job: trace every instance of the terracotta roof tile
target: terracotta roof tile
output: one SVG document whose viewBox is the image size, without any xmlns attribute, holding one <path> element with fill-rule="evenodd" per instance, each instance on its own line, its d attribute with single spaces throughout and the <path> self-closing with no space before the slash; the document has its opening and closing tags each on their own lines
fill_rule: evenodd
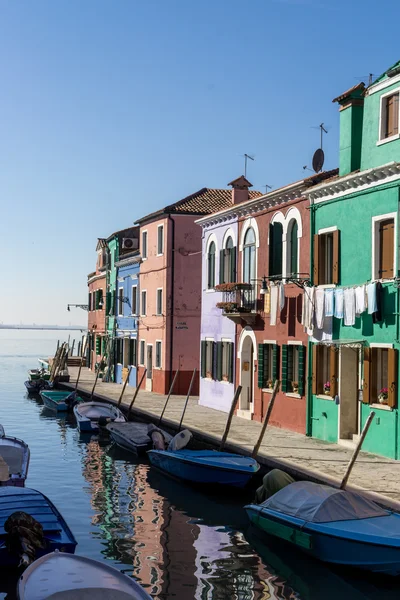
<svg viewBox="0 0 400 600">
<path fill-rule="evenodd" d="M 365 88 L 365 86 L 364 82 L 360 82 L 349 89 L 337 97 L 332 100 L 333 103 L 338 102 L 340 102 L 351 95 L 353 93 L 357 91 L 363 92 Z"/>
<path fill-rule="evenodd" d="M 339 170 L 338 168 L 327 171 L 325 171 L 313 174 L 313 175 L 305 179 L 304 178 L 304 183 L 308 186 L 312 186 L 335 179 L 339 178 Z"/>
</svg>

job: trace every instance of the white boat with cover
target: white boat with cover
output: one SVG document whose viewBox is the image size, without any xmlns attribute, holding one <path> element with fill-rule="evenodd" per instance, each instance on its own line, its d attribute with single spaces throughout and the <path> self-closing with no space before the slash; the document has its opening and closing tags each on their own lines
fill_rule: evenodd
<svg viewBox="0 0 400 600">
<path fill-rule="evenodd" d="M 77 423 L 78 427 L 81 432 L 94 432 L 98 431 L 100 426 L 105 426 L 110 422 L 125 422 L 126 420 L 122 412 L 117 407 L 110 404 L 94 401 L 86 402 L 75 405 L 73 410 Z"/>
<path fill-rule="evenodd" d="M 0 424 L 0 486 L 7 486 L 24 487 L 28 473 L 30 456 L 30 451 L 28 446 L 23 440 L 5 435 L 4 429 Z"/>
</svg>

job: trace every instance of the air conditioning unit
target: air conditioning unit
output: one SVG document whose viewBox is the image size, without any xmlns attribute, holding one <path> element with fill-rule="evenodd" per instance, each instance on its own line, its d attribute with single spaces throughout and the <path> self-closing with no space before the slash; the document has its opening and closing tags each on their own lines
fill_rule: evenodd
<svg viewBox="0 0 400 600">
<path fill-rule="evenodd" d="M 122 243 L 122 249 L 131 250 L 137 250 L 139 245 L 139 240 L 136 238 L 123 238 Z"/>
</svg>

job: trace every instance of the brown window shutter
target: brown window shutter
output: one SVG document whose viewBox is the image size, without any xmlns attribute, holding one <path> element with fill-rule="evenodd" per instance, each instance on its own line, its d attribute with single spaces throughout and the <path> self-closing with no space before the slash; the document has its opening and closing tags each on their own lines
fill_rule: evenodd
<svg viewBox="0 0 400 600">
<path fill-rule="evenodd" d="M 393 135 L 395 135 L 399 133 L 399 94 L 395 94 L 394 96 L 393 117 Z"/>
<path fill-rule="evenodd" d="M 331 394 L 329 394 L 333 397 L 337 396 L 337 392 L 338 384 L 337 386 L 338 378 L 338 374 L 337 370 L 338 364 L 338 354 L 333 345 L 330 349 L 329 358 L 330 364 L 330 368 L 329 373 L 330 371 Z"/>
<path fill-rule="evenodd" d="M 312 394 L 316 395 L 318 393 L 317 378 L 318 375 L 317 370 L 318 360 L 319 350 L 319 346 L 314 344 L 312 347 Z"/>
<path fill-rule="evenodd" d="M 363 400 L 362 398 L 363 403 L 369 404 L 371 395 L 370 391 L 371 371 L 371 349 L 366 347 L 364 349 L 364 364 L 363 387 Z"/>
<path fill-rule="evenodd" d="M 320 251 L 319 253 L 320 245 L 320 237 L 317 233 L 314 236 L 314 254 L 313 259 L 314 257 L 313 274 L 313 282 L 315 286 L 319 285 L 319 276 L 320 270 L 319 261 Z"/>
<path fill-rule="evenodd" d="M 389 219 L 381 222 L 379 230 L 379 258 L 380 256 L 379 265 L 379 278 L 388 279 L 394 277 L 394 219 Z"/>
<path fill-rule="evenodd" d="M 389 137 L 393 135 L 393 125 L 394 103 L 394 96 L 391 96 L 386 99 L 386 137 Z"/>
<path fill-rule="evenodd" d="M 396 406 L 397 402 L 397 350 L 393 349 L 388 349 L 388 405 L 392 408 Z"/>
<path fill-rule="evenodd" d="M 333 233 L 333 263 L 332 284 L 339 284 L 340 272 L 340 266 L 339 262 L 340 254 L 340 231 L 336 229 Z"/>
</svg>

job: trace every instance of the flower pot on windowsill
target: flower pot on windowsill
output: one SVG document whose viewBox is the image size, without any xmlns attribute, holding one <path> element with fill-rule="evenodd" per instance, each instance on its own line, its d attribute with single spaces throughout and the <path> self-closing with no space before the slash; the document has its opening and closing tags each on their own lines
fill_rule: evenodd
<svg viewBox="0 0 400 600">
<path fill-rule="evenodd" d="M 387 405 L 388 396 L 385 394 L 379 394 L 378 396 L 378 400 L 380 404 Z"/>
<path fill-rule="evenodd" d="M 331 391 L 330 393 L 330 389 L 324 389 L 324 394 L 326 395 L 330 395 Z"/>
<path fill-rule="evenodd" d="M 292 383 L 291 381 L 292 388 L 292 392 L 298 394 L 299 386 L 298 382 L 293 381 Z"/>
</svg>

